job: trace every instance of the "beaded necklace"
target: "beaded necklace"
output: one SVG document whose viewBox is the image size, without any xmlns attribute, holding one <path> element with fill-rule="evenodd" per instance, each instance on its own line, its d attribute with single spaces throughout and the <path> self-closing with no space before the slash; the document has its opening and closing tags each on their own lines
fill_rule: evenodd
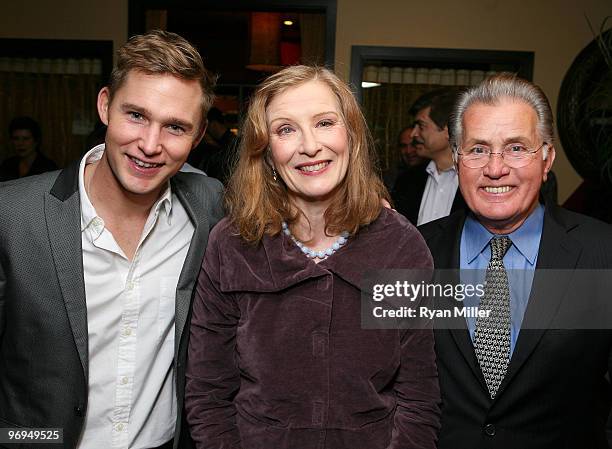
<svg viewBox="0 0 612 449">
<path fill-rule="evenodd" d="M 289 236 L 302 252 L 308 257 L 312 259 L 317 258 L 323 260 L 330 256 L 346 244 L 349 236 L 349 231 L 343 231 L 333 244 L 327 249 L 316 251 L 308 247 L 302 242 L 297 239 L 291 232 L 286 222 L 282 221 L 282 228 L 285 235 Z"/>
</svg>

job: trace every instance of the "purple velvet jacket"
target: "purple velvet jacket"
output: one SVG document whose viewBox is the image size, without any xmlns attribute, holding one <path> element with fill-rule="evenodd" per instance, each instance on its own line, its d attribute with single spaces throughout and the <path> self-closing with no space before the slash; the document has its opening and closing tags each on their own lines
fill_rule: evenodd
<svg viewBox="0 0 612 449">
<path fill-rule="evenodd" d="M 432 268 L 432 258 L 420 234 L 403 216 L 384 208 L 378 219 L 363 229 L 336 253 L 318 264 L 306 258 L 287 236 L 265 237 L 259 246 L 247 245 L 224 218 L 211 233 L 194 300 L 188 358 L 185 405 L 192 436 L 199 449 L 387 449 L 435 448 L 439 423 L 439 390 L 431 330 L 361 330 L 360 287 L 362 273 L 369 269 L 400 268 Z"/>
</svg>

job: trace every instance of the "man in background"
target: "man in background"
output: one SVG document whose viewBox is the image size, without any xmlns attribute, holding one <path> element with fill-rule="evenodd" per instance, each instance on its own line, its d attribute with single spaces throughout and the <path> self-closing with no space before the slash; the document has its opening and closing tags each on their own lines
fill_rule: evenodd
<svg viewBox="0 0 612 449">
<path fill-rule="evenodd" d="M 237 138 L 227 126 L 222 112 L 217 107 L 212 107 L 208 113 L 208 124 L 206 132 L 200 144 L 191 153 L 188 160 L 190 165 L 205 172 L 207 175 L 215 178 L 226 184 L 231 175 L 232 167 L 235 161 L 237 146 Z"/>
<path fill-rule="evenodd" d="M 411 168 L 421 165 L 426 160 L 418 155 L 416 147 L 412 138 L 412 133 L 414 125 L 403 127 L 398 134 L 397 141 L 397 147 L 399 158 L 396 165 L 386 172 L 384 176 L 384 182 L 390 192 L 393 188 L 398 178 Z"/>
<path fill-rule="evenodd" d="M 415 116 L 415 125 L 411 134 L 418 156 L 430 160 L 426 166 L 407 171 L 398 177 L 392 192 L 393 203 L 396 210 L 406 216 L 410 221 L 419 225 L 446 216 L 452 212 L 466 206 L 457 188 L 458 182 L 448 138 L 448 121 L 458 93 L 456 89 L 442 88 L 427 93 L 418 98 L 411 109 Z"/>
</svg>

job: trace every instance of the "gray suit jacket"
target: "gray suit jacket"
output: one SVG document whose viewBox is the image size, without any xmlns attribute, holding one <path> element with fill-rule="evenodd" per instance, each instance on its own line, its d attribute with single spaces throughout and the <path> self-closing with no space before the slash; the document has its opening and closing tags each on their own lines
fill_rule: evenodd
<svg viewBox="0 0 612 449">
<path fill-rule="evenodd" d="M 88 363 L 88 330 L 80 229 L 80 198 L 78 188 L 78 162 L 63 170 L 0 184 L 0 427 L 63 427 L 64 448 L 74 448 L 81 432 L 87 407 Z M 189 447 L 190 440 L 182 417 L 184 390 L 184 371 L 189 332 L 187 327 L 194 288 L 210 230 L 222 216 L 221 195 L 222 185 L 214 179 L 198 174 L 178 172 L 171 180 L 172 190 L 182 203 L 194 225 L 195 231 L 177 286 L 175 320 L 175 363 L 179 417 L 175 446 Z M 41 449 L 48 445 L 36 444 Z"/>
</svg>

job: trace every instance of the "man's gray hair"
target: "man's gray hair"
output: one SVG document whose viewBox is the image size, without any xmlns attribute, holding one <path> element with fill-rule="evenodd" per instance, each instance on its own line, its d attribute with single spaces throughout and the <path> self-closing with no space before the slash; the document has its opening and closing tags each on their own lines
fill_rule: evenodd
<svg viewBox="0 0 612 449">
<path fill-rule="evenodd" d="M 463 126 L 463 118 L 466 111 L 470 106 L 475 104 L 496 105 L 504 99 L 518 100 L 524 102 L 533 108 L 538 118 L 537 129 L 540 137 L 545 142 L 552 146 L 554 133 L 553 114 L 548 99 L 540 87 L 511 73 L 499 73 L 486 78 L 478 85 L 463 92 L 459 97 L 449 122 L 450 143 L 455 156 L 462 140 Z M 548 152 L 548 146 L 544 146 L 543 158 L 546 159 Z"/>
</svg>

